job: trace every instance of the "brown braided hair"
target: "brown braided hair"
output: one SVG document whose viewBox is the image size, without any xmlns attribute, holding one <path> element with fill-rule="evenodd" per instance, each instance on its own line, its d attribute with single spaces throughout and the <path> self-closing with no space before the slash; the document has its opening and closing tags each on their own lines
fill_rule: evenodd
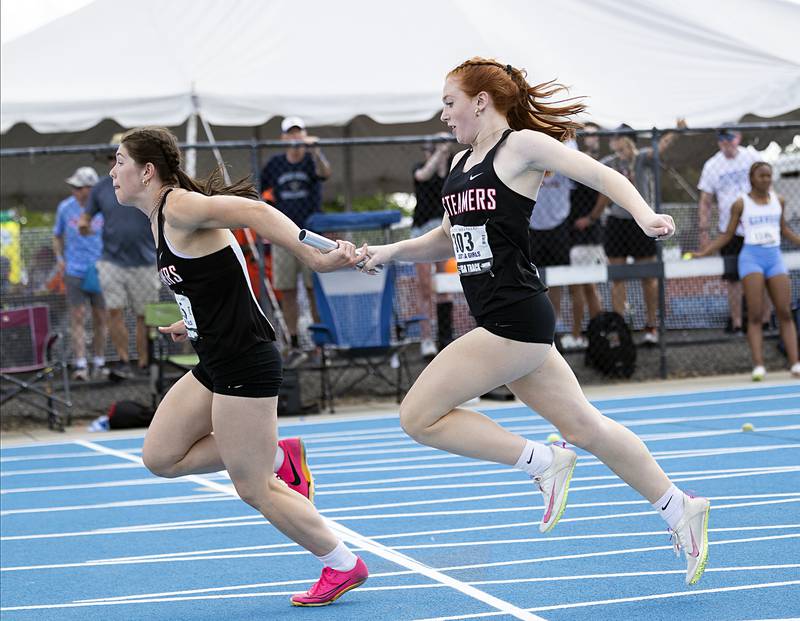
<svg viewBox="0 0 800 621">
<path fill-rule="evenodd" d="M 582 124 L 568 118 L 584 111 L 586 107 L 578 97 L 557 100 L 547 104 L 542 101 L 569 89 L 553 80 L 532 86 L 526 81 L 527 72 L 488 58 L 473 57 L 458 66 L 447 74 L 459 80 L 461 88 L 469 97 L 474 97 L 483 90 L 491 96 L 494 105 L 498 112 L 506 117 L 511 128 L 515 130 L 528 129 L 539 131 L 559 140 L 565 140 L 574 136 L 575 130 L 582 128 Z"/>
<path fill-rule="evenodd" d="M 122 135 L 121 142 L 133 160 L 141 165 L 152 163 L 162 181 L 167 184 L 209 196 L 219 194 L 235 195 L 260 200 L 259 194 L 248 175 L 229 185 L 225 183 L 223 166 L 219 165 L 205 180 L 198 180 L 191 177 L 181 167 L 181 154 L 176 136 L 164 127 L 143 127 L 131 129 Z"/>
</svg>

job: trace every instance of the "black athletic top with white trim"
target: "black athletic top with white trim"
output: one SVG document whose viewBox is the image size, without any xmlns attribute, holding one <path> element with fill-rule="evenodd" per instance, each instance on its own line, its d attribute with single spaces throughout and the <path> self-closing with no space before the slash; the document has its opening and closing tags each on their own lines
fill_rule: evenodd
<svg viewBox="0 0 800 621">
<path fill-rule="evenodd" d="M 157 262 L 160 279 L 174 294 L 186 326 L 189 340 L 203 363 L 212 369 L 221 365 L 234 366 L 244 353 L 261 343 L 275 340 L 274 330 L 259 306 L 252 291 L 245 261 L 238 244 L 230 231 L 231 245 L 199 258 L 179 255 L 170 245 L 164 234 L 164 219 L 163 210 L 169 190 L 158 207 L 158 229 Z"/>
<path fill-rule="evenodd" d="M 529 236 L 529 223 L 535 201 L 512 190 L 501 181 L 494 170 L 494 160 L 496 153 L 512 130 L 505 131 L 496 145 L 489 151 L 481 162 L 464 172 L 464 165 L 472 150 L 466 152 L 449 174 L 442 191 L 442 202 L 451 224 L 451 236 L 463 290 L 473 316 L 479 317 L 500 308 L 539 294 L 547 290 L 531 260 Z"/>
</svg>

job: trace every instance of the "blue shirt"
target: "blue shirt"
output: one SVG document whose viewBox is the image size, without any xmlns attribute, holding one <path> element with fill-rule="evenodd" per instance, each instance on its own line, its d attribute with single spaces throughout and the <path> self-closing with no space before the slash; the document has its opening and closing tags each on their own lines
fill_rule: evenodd
<svg viewBox="0 0 800 621">
<path fill-rule="evenodd" d="M 317 175 L 313 159 L 310 153 L 306 153 L 301 161 L 295 164 L 289 162 L 285 154 L 276 155 L 270 158 L 261 173 L 261 191 L 272 188 L 274 199 L 274 206 L 286 215 L 301 228 L 304 228 L 306 220 L 312 214 L 321 210 L 321 178 Z"/>
<path fill-rule="evenodd" d="M 65 275 L 83 278 L 88 270 L 100 257 L 102 250 L 102 242 L 101 233 L 103 226 L 103 215 L 96 215 L 91 221 L 92 234 L 85 236 L 81 235 L 78 229 L 79 218 L 83 214 L 84 210 L 73 196 L 65 199 L 58 205 L 53 234 L 58 237 L 63 237 L 64 247 Z"/>
<path fill-rule="evenodd" d="M 100 213 L 103 220 L 102 240 L 103 246 L 102 259 L 121 267 L 155 266 L 156 260 L 155 245 L 149 221 L 146 215 L 134 207 L 119 205 L 113 187 L 113 180 L 107 175 L 93 187 L 85 210 L 91 216 Z"/>
</svg>

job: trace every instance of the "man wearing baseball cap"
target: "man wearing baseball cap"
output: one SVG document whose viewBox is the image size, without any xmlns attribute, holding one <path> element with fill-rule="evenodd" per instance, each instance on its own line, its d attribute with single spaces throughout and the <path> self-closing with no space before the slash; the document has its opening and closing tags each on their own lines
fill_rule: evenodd
<svg viewBox="0 0 800 621">
<path fill-rule="evenodd" d="M 53 232 L 53 246 L 59 265 L 63 267 L 66 292 L 66 300 L 70 318 L 70 341 L 74 355 L 74 366 L 73 379 L 85 381 L 89 379 L 84 330 L 86 302 L 90 304 L 92 310 L 94 371 L 100 375 L 105 366 L 104 352 L 106 337 L 106 316 L 105 303 L 98 281 L 95 264 L 102 251 L 101 233 L 103 225 L 102 215 L 91 219 L 91 234 L 84 236 L 79 233 L 78 226 L 92 188 L 98 181 L 98 175 L 92 167 L 80 167 L 66 181 L 73 194 L 58 205 Z"/>
<path fill-rule="evenodd" d="M 125 318 L 125 309 L 130 309 L 135 317 L 135 339 L 138 367 L 141 373 L 148 365 L 148 336 L 145 321 L 146 304 L 158 301 L 161 284 L 155 267 L 156 251 L 148 218 L 137 209 L 120 205 L 117 201 L 111 177 L 107 175 L 91 190 L 86 208 L 79 224 L 82 233 L 91 235 L 91 219 L 100 213 L 104 223 L 102 234 L 103 244 L 102 255 L 96 266 L 108 311 L 108 325 L 111 338 L 120 362 L 109 366 L 109 376 L 113 379 L 127 379 L 134 375 L 129 356 L 129 333 Z M 115 134 L 111 139 L 111 144 L 115 146 L 119 144 L 122 134 Z M 116 157 L 113 152 L 109 152 L 109 165 L 113 166 Z"/>
<path fill-rule="evenodd" d="M 305 122 L 299 116 L 288 116 L 281 122 L 282 140 L 295 143 L 287 147 L 285 152 L 271 157 L 262 170 L 260 178 L 262 197 L 290 218 L 299 228 L 305 228 L 306 219 L 321 208 L 321 183 L 331 176 L 331 167 L 317 144 L 317 137 L 307 135 Z M 302 274 L 313 314 L 316 315 L 310 271 L 292 254 L 277 246 L 272 245 L 272 267 L 275 288 L 282 293 L 281 302 L 291 340 L 291 350 L 285 359 L 287 368 L 296 367 L 306 356 L 300 351 L 297 330 L 298 319 L 297 288 L 298 277 Z"/>
<path fill-rule="evenodd" d="M 720 234 L 727 229 L 732 205 L 738 197 L 750 190 L 749 174 L 750 166 L 760 158 L 755 152 L 740 146 L 741 134 L 736 128 L 722 126 L 717 133 L 717 143 L 719 151 L 705 162 L 698 184 L 700 192 L 698 220 L 700 232 L 699 237 L 699 247 L 703 247 L 710 242 L 711 215 L 712 206 L 715 201 L 718 208 L 718 219 L 717 226 Z M 734 266 L 733 271 L 727 272 L 722 276 L 728 285 L 728 299 L 730 315 L 730 323 L 728 328 L 731 332 L 742 334 L 742 289 L 737 270 Z M 740 224 L 733 239 L 719 250 L 721 256 L 738 256 L 744 243 L 743 230 Z"/>
</svg>

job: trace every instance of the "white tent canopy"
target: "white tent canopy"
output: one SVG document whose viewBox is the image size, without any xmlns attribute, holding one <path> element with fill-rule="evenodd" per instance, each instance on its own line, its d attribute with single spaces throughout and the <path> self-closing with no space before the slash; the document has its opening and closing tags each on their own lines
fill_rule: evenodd
<svg viewBox="0 0 800 621">
<path fill-rule="evenodd" d="M 427 120 L 439 110 L 442 81 L 447 71 L 473 55 L 491 56 L 528 70 L 531 83 L 555 78 L 572 86 L 572 95 L 588 95 L 590 117 L 608 127 L 624 121 L 635 127 L 668 126 L 680 115 L 696 126 L 732 121 L 748 113 L 769 117 L 800 108 L 800 47 L 795 44 L 800 27 L 800 4 L 786 0 L 674 0 L 667 5 L 657 0 L 565 0 L 546 4 L 520 0 L 489 2 L 474 0 L 406 0 L 402 2 L 253 0 L 98 0 L 1 47 L 0 131 L 5 132 L 18 123 L 27 123 L 40 132 L 83 131 L 108 118 L 128 127 L 146 124 L 179 125 L 193 112 L 193 94 L 204 117 L 215 126 L 258 126 L 276 116 L 301 115 L 309 125 L 343 125 L 361 113 L 385 124 Z"/>
</svg>

